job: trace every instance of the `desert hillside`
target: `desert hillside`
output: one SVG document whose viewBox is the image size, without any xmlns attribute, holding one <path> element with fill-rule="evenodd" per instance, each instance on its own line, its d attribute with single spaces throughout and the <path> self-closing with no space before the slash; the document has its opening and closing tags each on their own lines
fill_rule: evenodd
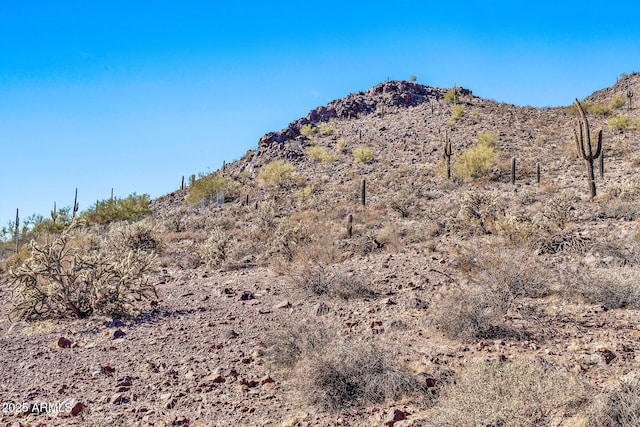
<svg viewBox="0 0 640 427">
<path fill-rule="evenodd" d="M 32 235 L 33 244 L 3 258 L 0 282 L 0 396 L 2 425 L 287 426 L 625 426 L 640 425 L 640 136 L 640 74 L 633 73 L 573 105 L 549 108 L 521 107 L 477 97 L 466 87 L 436 88 L 405 81 L 388 81 L 317 108 L 282 129 L 263 135 L 255 149 L 210 175 L 195 177 L 181 189 L 150 202 L 148 214 L 133 221 L 103 221 L 98 212 L 64 224 L 55 218 Z"/>
</svg>

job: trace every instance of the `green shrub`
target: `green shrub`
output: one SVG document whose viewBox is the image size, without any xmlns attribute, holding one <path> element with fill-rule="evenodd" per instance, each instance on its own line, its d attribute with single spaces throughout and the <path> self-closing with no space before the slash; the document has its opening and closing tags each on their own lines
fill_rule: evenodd
<svg viewBox="0 0 640 427">
<path fill-rule="evenodd" d="M 632 123 L 628 116 L 620 115 L 616 115 L 607 121 L 607 125 L 611 130 L 621 131 L 626 129 L 632 125 Z"/>
<path fill-rule="evenodd" d="M 218 171 L 211 174 L 203 176 L 193 182 L 189 187 L 186 199 L 188 203 L 193 204 L 199 203 L 202 201 L 211 201 L 216 199 L 225 201 L 235 199 L 240 195 L 241 187 L 240 183 L 231 178 L 222 176 Z"/>
<path fill-rule="evenodd" d="M 344 153 L 346 150 L 346 141 L 343 139 L 339 139 L 336 143 L 336 150 L 339 152 Z"/>
<path fill-rule="evenodd" d="M 616 96 L 610 101 L 609 105 L 611 109 L 617 109 L 626 105 L 626 101 L 621 97 L 620 96 Z"/>
<path fill-rule="evenodd" d="M 277 159 L 265 165 L 259 173 L 257 177 L 258 182 L 263 186 L 274 185 L 281 188 L 286 188 L 296 183 L 298 177 L 295 166 L 291 162 Z"/>
<path fill-rule="evenodd" d="M 320 162 L 332 162 L 336 160 L 335 156 L 323 147 L 319 146 L 308 146 L 305 151 L 308 158 L 313 161 Z"/>
<path fill-rule="evenodd" d="M 586 113 L 590 115 L 596 115 L 605 116 L 611 113 L 609 104 L 598 102 L 582 101 L 581 104 Z M 574 114 L 578 115 L 578 107 L 574 104 L 569 107 L 570 111 Z"/>
<path fill-rule="evenodd" d="M 79 228 L 79 223 L 74 222 L 52 240 L 41 244 L 33 240 L 30 244 L 28 258 L 18 267 L 10 272 L 13 295 L 17 301 L 12 310 L 12 315 L 28 321 L 45 319 L 70 317 L 85 318 L 95 313 L 107 314 L 120 316 L 131 314 L 141 299 L 157 295 L 154 286 L 149 283 L 149 274 L 155 269 L 156 257 L 154 252 L 121 248 L 115 253 L 103 250 L 96 242 L 94 237 Z"/>
<path fill-rule="evenodd" d="M 494 147 L 498 144 L 494 133 L 487 132 L 483 132 L 478 135 L 477 144 L 461 153 L 457 158 L 454 164 L 454 174 L 461 179 L 468 180 L 488 174 L 496 161 L 498 153 Z"/>
<path fill-rule="evenodd" d="M 356 147 L 352 152 L 353 157 L 355 162 L 360 163 L 368 163 L 373 160 L 373 156 L 372 152 L 370 148 L 364 145 L 359 145 L 361 146 Z"/>
<path fill-rule="evenodd" d="M 452 126 L 462 117 L 465 107 L 465 106 L 461 104 L 451 105 L 451 120 L 447 123 L 451 126 Z"/>
<path fill-rule="evenodd" d="M 145 194 L 139 196 L 134 193 L 125 198 L 121 198 L 105 199 L 97 202 L 90 208 L 81 214 L 80 218 L 84 220 L 89 224 L 97 224 L 104 225 L 118 221 L 137 221 L 152 212 L 149 206 L 150 200 L 149 195 Z"/>
<path fill-rule="evenodd" d="M 444 96 L 444 100 L 449 103 L 452 103 L 457 102 L 458 98 L 459 100 L 459 95 L 458 91 L 456 87 L 452 88 L 450 88 L 445 94 Z"/>
<path fill-rule="evenodd" d="M 304 124 L 300 129 L 300 134 L 301 134 L 308 137 L 315 135 L 318 131 L 316 127 L 311 124 Z"/>
<path fill-rule="evenodd" d="M 328 124 L 327 123 L 323 123 L 319 125 L 318 131 L 321 136 L 328 136 L 333 134 L 334 132 L 333 128 Z"/>
</svg>

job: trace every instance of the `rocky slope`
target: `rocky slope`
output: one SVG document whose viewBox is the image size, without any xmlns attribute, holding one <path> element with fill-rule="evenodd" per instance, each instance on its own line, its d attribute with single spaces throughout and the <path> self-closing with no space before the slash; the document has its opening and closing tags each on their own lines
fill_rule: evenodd
<svg viewBox="0 0 640 427">
<path fill-rule="evenodd" d="M 632 74 L 586 98 L 609 112 L 588 115 L 593 129 L 604 128 L 605 178 L 597 177 L 598 198 L 589 198 L 584 162 L 576 157 L 572 136 L 578 117 L 571 107 L 545 108 L 521 107 L 481 99 L 461 87 L 455 104 L 445 100 L 446 90 L 405 82 L 387 82 L 320 107 L 281 130 L 261 137 L 257 148 L 224 168 L 223 176 L 243 185 L 237 198 L 229 203 L 186 205 L 186 189 L 155 200 L 152 223 L 162 240 L 160 269 L 152 278 L 160 297 L 143 303 L 141 315 L 127 319 L 98 316 L 83 320 L 59 319 L 28 323 L 6 319 L 11 307 L 8 277 L 0 282 L 0 396 L 2 425 L 247 425 L 299 426 L 358 425 L 468 425 L 451 414 L 465 398 L 451 399 L 456 381 L 469 377 L 474 361 L 522 362 L 538 373 L 541 383 L 558 373 L 564 380 L 553 385 L 558 396 L 567 384 L 575 385 L 573 399 L 559 400 L 538 425 L 593 425 L 589 413 L 593 397 L 615 388 L 621 378 L 636 377 L 640 352 L 640 294 L 635 285 L 640 274 L 639 130 L 632 124 L 621 130 L 606 124 L 618 115 L 637 120 L 639 108 L 626 105 L 628 91 L 640 92 L 640 75 Z M 327 408 L 326 396 L 337 393 L 337 384 L 319 381 L 323 373 L 355 356 L 369 344 L 387 357 L 385 365 L 398 367 L 418 385 L 404 396 L 364 399 Z M 486 173 L 468 180 L 448 180 L 442 171 L 444 135 L 451 137 L 454 167 L 483 132 L 492 132 L 497 143 L 495 162 Z M 292 162 L 297 177 L 279 187 L 259 180 L 261 170 L 276 158 Z M 206 266 L 204 254 L 209 237 L 222 230 L 228 238 L 222 263 Z M 372 151 L 371 162 L 356 162 L 351 151 L 364 145 Z M 331 338 L 314 350 L 306 339 L 323 331 Z M 302 125 L 323 125 L 331 130 L 303 135 Z M 330 154 L 324 161 L 314 159 L 308 147 L 319 147 Z M 511 158 L 517 161 L 516 182 L 511 184 Z M 285 352 L 294 352 L 297 362 L 286 366 Z M 359 200 L 363 178 L 366 182 L 366 205 Z M 536 165 L 541 165 L 541 183 L 536 182 Z M 537 400 L 526 396 L 522 406 Z M 367 366 L 371 354 L 359 361 Z"/>
</svg>

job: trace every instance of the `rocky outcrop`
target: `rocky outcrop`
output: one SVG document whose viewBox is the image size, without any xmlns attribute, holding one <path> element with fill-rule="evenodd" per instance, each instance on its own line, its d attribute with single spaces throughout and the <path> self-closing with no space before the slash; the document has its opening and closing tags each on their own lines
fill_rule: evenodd
<svg viewBox="0 0 640 427">
<path fill-rule="evenodd" d="M 350 94 L 343 98 L 329 102 L 326 106 L 320 106 L 310 111 L 307 116 L 291 122 L 288 127 L 282 130 L 265 134 L 260 140 L 258 145 L 259 149 L 264 149 L 277 144 L 281 144 L 288 140 L 292 140 L 299 136 L 301 127 L 306 124 L 314 124 L 328 121 L 333 118 L 341 118 L 345 119 L 354 118 L 376 112 L 384 106 L 385 108 L 394 107 L 405 108 L 419 105 L 432 99 L 438 100 L 444 97 L 446 90 L 405 81 L 390 81 L 376 85 L 368 90 Z M 463 88 L 457 88 L 461 95 L 471 95 L 471 91 Z"/>
</svg>

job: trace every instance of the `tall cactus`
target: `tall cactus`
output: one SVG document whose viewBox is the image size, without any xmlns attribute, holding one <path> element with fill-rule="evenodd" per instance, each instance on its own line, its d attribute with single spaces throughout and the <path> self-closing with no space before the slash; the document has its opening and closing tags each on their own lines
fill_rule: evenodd
<svg viewBox="0 0 640 427">
<path fill-rule="evenodd" d="M 451 179 L 451 163 L 452 147 L 448 132 L 445 131 L 444 143 L 443 158 L 445 160 L 447 173 L 447 179 Z"/>
<path fill-rule="evenodd" d="M 56 222 L 56 220 L 58 216 L 58 214 L 56 206 L 56 202 L 54 200 L 54 204 L 53 209 L 51 212 L 51 217 L 54 225 Z"/>
<path fill-rule="evenodd" d="M 627 95 L 626 93 L 628 100 L 628 110 L 630 111 L 632 107 L 632 99 L 634 95 L 634 93 L 630 88 L 629 81 L 627 81 Z"/>
<path fill-rule="evenodd" d="M 596 189 L 594 173 L 594 160 L 598 159 L 601 154 L 602 148 L 602 130 L 599 130 L 597 136 L 597 144 L 594 153 L 591 140 L 591 135 L 588 122 L 585 111 L 577 99 L 575 101 L 580 115 L 578 131 L 574 130 L 574 139 L 577 147 L 579 148 L 581 157 L 584 159 L 586 164 L 591 198 L 596 197 Z"/>
<path fill-rule="evenodd" d="M 75 192 L 74 201 L 72 211 L 72 220 L 74 220 L 79 209 L 79 205 L 77 201 L 78 190 L 76 187 Z"/>
</svg>

